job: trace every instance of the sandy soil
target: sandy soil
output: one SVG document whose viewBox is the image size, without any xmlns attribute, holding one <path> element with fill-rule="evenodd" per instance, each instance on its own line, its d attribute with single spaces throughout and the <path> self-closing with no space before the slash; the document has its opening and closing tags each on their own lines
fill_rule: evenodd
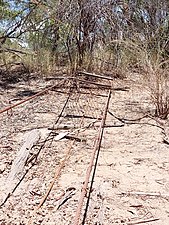
<svg viewBox="0 0 169 225">
<path fill-rule="evenodd" d="M 40 142 L 32 150 L 32 152 L 37 151 L 51 130 L 48 129 L 54 127 L 56 132 L 67 132 L 80 138 L 80 142 L 75 140 L 71 149 L 70 156 L 60 174 L 43 206 L 33 215 L 34 211 L 47 191 L 61 162 L 64 158 L 67 151 L 70 147 L 72 140 L 67 139 L 48 141 L 41 151 L 35 164 L 28 172 L 20 184 L 4 205 L 0 209 L 0 225 L 28 224 L 28 222 L 32 217 L 32 224 L 55 225 L 64 225 L 73 224 L 73 222 L 85 176 L 99 128 L 100 121 L 96 122 L 96 118 L 100 117 L 103 111 L 106 99 L 105 97 L 99 97 L 88 95 L 72 95 L 58 124 L 53 126 L 57 119 L 68 96 L 54 91 L 49 91 L 49 93 L 23 104 L 8 112 L 0 115 L 0 123 L 1 127 L 0 138 L 0 170 L 1 198 L 5 192 L 7 178 L 11 168 L 12 163 L 15 158 L 18 150 L 22 146 L 24 134 L 33 129 L 39 129 L 41 136 Z M 137 121 L 130 121 L 142 117 L 149 112 L 153 113 L 153 106 L 147 91 L 143 87 L 138 84 L 139 78 L 133 75 L 127 79 L 122 81 L 114 80 L 113 87 L 129 86 L 129 91 L 113 91 L 109 107 L 109 111 L 119 118 L 126 118 L 125 123 L 123 123 L 113 116 L 108 113 L 106 121 L 106 125 L 114 125 L 105 129 L 98 164 L 96 172 L 87 216 L 85 224 L 101 225 L 120 224 L 126 225 L 135 224 L 169 225 L 169 163 L 168 156 L 169 146 L 163 142 L 163 136 L 162 129 L 158 128 L 156 120 L 147 117 Z M 14 103 L 20 100 L 52 83 L 41 80 L 34 80 L 27 82 L 19 82 L 11 85 L 0 90 L 1 97 L 0 108 L 3 108 L 10 103 Z M 65 116 L 69 114 L 80 115 L 86 115 L 94 118 L 69 118 Z M 99 94 L 107 94 L 107 90 L 101 90 Z M 167 129 L 167 121 L 161 121 Z M 86 128 L 92 121 L 94 125 Z M 68 129 L 60 129 L 64 126 L 70 127 Z"/>
</svg>

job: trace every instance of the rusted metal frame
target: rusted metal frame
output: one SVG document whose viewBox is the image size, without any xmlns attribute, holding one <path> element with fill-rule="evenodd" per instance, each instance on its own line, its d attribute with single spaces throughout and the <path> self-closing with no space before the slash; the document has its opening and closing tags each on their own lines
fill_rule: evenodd
<svg viewBox="0 0 169 225">
<path fill-rule="evenodd" d="M 31 225 L 33 223 L 32 218 L 38 211 L 42 206 L 48 197 L 56 181 L 59 177 L 61 174 L 61 172 L 65 166 L 66 162 L 70 157 L 73 145 L 75 141 L 76 140 L 73 140 L 68 148 L 68 149 L 64 158 L 60 163 L 58 168 L 56 168 L 55 174 L 53 179 L 51 183 L 50 183 L 46 193 L 45 194 L 38 205 L 37 208 L 35 208 L 27 224 L 27 225 Z"/>
<path fill-rule="evenodd" d="M 69 80 L 79 81 L 84 83 L 91 84 L 98 86 L 107 88 L 111 89 L 111 85 L 104 84 L 91 81 L 86 81 L 88 80 L 81 79 L 76 76 L 77 77 L 73 76 L 75 77 L 68 77 Z"/>
<path fill-rule="evenodd" d="M 91 92 L 86 92 L 78 91 L 78 94 L 91 95 L 92 96 L 103 97 L 107 97 L 107 95 L 92 93 L 94 92 L 89 93 Z M 50 91 L 52 91 L 63 94 L 69 94 L 65 91 L 53 90 Z M 72 92 L 72 94 L 76 94 L 76 92 Z"/>
<path fill-rule="evenodd" d="M 85 83 L 91 84 L 103 87 L 109 88 L 110 90 L 111 86 L 111 85 L 104 84 L 91 81 L 86 81 L 88 80 L 81 79 L 76 76 L 71 76 L 73 77 L 68 77 L 66 78 L 70 80 L 79 81 Z M 61 79 L 61 77 L 55 77 L 57 78 L 53 77 L 55 78 L 50 78 L 50 81 L 52 79 L 56 80 L 57 79 Z"/>
<path fill-rule="evenodd" d="M 13 191 L 11 192 L 13 193 L 23 180 L 31 168 L 34 166 L 37 159 L 40 153 L 45 146 L 47 142 L 48 141 L 50 140 L 51 142 L 51 139 L 49 139 L 52 134 L 52 140 L 53 142 L 54 134 L 53 136 L 53 131 L 50 131 L 50 132 L 47 136 L 46 138 L 40 146 L 38 152 L 37 151 L 36 155 L 33 156 L 30 162 L 31 162 L 31 166 L 30 164 L 29 168 L 27 168 L 20 181 Z M 53 129 L 54 127 L 59 121 L 67 104 L 69 100 L 71 95 L 71 91 L 70 91 L 68 96 L 62 109 L 58 117 L 53 126 Z M 9 194 L 4 201 L 1 206 L 5 204 L 8 199 L 11 195 Z"/>
<path fill-rule="evenodd" d="M 1 110 L 0 109 L 0 114 L 9 110 L 26 102 L 39 96 L 46 93 L 48 91 L 55 87 L 58 87 L 56 86 L 60 85 L 61 81 L 60 83 L 54 85 L 44 89 L 44 90 L 41 91 L 37 93 L 36 94 L 29 97 L 20 101 L 20 102 L 13 104 Z"/>
<path fill-rule="evenodd" d="M 51 134 L 53 134 L 53 131 L 52 131 L 58 123 L 63 114 L 64 111 L 67 105 L 72 94 L 72 85 L 69 89 L 68 96 L 60 113 L 57 118 L 57 119 L 54 124 L 53 123 L 52 129 L 48 135 L 47 136 L 45 140 L 41 146 L 39 150 L 36 155 L 35 160 L 35 162 L 37 158 L 44 146 L 45 146 L 46 142 L 50 140 L 50 144 L 49 145 L 50 147 L 53 141 L 55 136 Z M 49 137 L 53 136 L 52 137 L 52 138 Z"/>
<path fill-rule="evenodd" d="M 112 80 L 113 82 L 114 78 L 106 76 L 96 74 L 83 71 L 79 71 L 78 70 L 77 75 L 83 75 L 92 77 L 102 79 L 108 80 Z M 44 79 L 48 81 L 49 80 L 63 79 L 63 77 L 47 77 L 49 78 Z M 72 78 L 71 76 L 70 78 Z"/>
<path fill-rule="evenodd" d="M 59 85 L 61 82 L 60 83 L 49 87 L 37 93 L 36 94 L 29 97 L 20 101 L 20 102 L 13 104 L 1 110 L 0 109 L 0 114 L 4 112 L 9 111 L 11 109 L 24 103 L 41 95 L 50 90 L 51 90 Z M 111 86 L 107 85 L 101 84 L 93 82 L 89 82 L 81 79 L 79 79 L 75 77 L 69 77 L 67 78 L 63 78 L 62 81 L 64 80 L 71 79 L 80 81 L 86 83 L 97 85 L 103 87 L 111 88 L 109 87 Z"/>
<path fill-rule="evenodd" d="M 98 86 L 107 88 L 111 89 L 111 85 L 104 84 L 91 81 L 84 80 L 82 79 L 76 78 L 76 80 L 82 82 L 83 83 L 92 84 Z"/>
<path fill-rule="evenodd" d="M 85 196 L 87 194 L 87 190 L 90 177 L 91 171 L 92 173 L 92 168 L 94 164 L 94 160 L 97 152 L 97 157 L 99 156 L 99 152 L 102 140 L 104 128 L 105 123 L 108 109 L 110 99 L 111 95 L 111 91 L 109 91 L 109 92 L 106 103 L 103 116 L 102 119 L 99 130 L 99 133 L 96 141 L 95 144 L 91 157 L 89 165 L 87 169 L 86 174 L 85 181 L 81 191 L 81 193 L 78 204 L 74 220 L 73 225 L 78 225 L 79 223 L 80 218 L 82 209 Z M 95 174 L 95 171 L 94 172 Z"/>
<path fill-rule="evenodd" d="M 46 143 L 46 142 L 50 140 L 50 146 L 51 145 L 53 141 L 54 137 L 53 132 L 51 129 L 51 131 L 47 136 L 45 140 L 41 146 L 40 147 L 35 157 L 35 162 L 37 159 L 37 158 L 39 155 L 41 151 L 44 147 Z M 51 128 L 55 129 L 54 128 L 58 123 L 60 119 L 61 118 L 64 111 L 70 98 L 71 94 L 71 89 L 69 93 L 69 94 L 61 111 L 57 118 L 57 119 L 53 125 L 53 127 Z M 50 139 L 51 135 L 53 137 Z"/>
<path fill-rule="evenodd" d="M 82 74 L 88 76 L 90 76 L 96 78 L 108 80 L 113 80 L 114 82 L 114 78 L 106 76 L 95 74 L 83 71 L 79 71 L 78 74 Z"/>
</svg>

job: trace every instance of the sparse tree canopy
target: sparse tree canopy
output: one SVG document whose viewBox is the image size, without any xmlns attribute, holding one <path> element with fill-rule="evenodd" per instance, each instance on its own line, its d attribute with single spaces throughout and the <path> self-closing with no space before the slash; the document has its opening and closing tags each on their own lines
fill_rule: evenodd
<svg viewBox="0 0 169 225">
<path fill-rule="evenodd" d="M 64 54 L 68 61 L 73 66 L 85 66 L 87 61 L 91 62 L 86 64 L 90 67 L 94 59 L 94 53 L 100 48 L 110 51 L 119 59 L 120 57 L 119 43 L 114 44 L 114 40 L 122 41 L 131 40 L 155 54 L 161 52 L 162 57 L 166 57 L 169 51 L 168 38 L 169 30 L 168 26 L 169 16 L 169 2 L 164 0 L 162 1 L 157 0 L 153 1 L 141 1 L 137 0 L 133 1 L 92 0 L 82 1 L 77 0 L 61 1 L 57 1 L 19 0 L 0 0 L 0 6 L 1 17 L 0 26 L 0 38 L 1 48 L 12 42 L 37 52 L 43 49 L 47 50 L 57 57 Z"/>
</svg>

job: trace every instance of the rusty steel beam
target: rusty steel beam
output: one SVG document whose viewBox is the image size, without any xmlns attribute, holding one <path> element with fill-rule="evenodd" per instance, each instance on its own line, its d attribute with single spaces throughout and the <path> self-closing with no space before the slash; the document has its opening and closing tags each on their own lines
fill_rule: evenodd
<svg viewBox="0 0 169 225">
<path fill-rule="evenodd" d="M 79 225 L 79 222 L 83 205 L 85 196 L 86 196 L 87 192 L 88 185 L 90 177 L 91 171 L 92 173 L 92 168 L 94 164 L 94 161 L 96 154 L 100 149 L 103 135 L 104 127 L 108 110 L 108 108 L 111 96 L 111 92 L 110 90 L 108 95 L 103 115 L 100 126 L 99 131 L 95 145 L 93 150 L 91 156 L 90 162 L 86 172 L 85 181 L 81 191 L 81 193 L 78 204 L 75 216 L 74 221 L 72 225 Z"/>
</svg>

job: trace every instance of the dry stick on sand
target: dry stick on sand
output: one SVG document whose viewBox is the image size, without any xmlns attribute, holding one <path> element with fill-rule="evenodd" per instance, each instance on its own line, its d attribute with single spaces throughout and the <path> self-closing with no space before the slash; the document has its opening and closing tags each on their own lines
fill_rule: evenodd
<svg viewBox="0 0 169 225">
<path fill-rule="evenodd" d="M 121 195 L 133 195 L 148 196 L 153 196 L 157 197 L 168 198 L 169 197 L 169 193 L 165 194 L 160 193 L 156 193 L 142 192 L 122 192 Z"/>
<path fill-rule="evenodd" d="M 151 222 L 157 221 L 160 219 L 158 218 L 153 218 L 151 219 L 150 219 L 139 221 L 127 223 L 127 225 L 134 225 L 146 223 Z"/>
<path fill-rule="evenodd" d="M 64 159 L 61 162 L 59 167 L 56 171 L 54 178 L 51 184 L 50 184 L 48 189 L 46 193 L 35 210 L 34 210 L 32 215 L 28 222 L 28 225 L 31 225 L 32 223 L 32 218 L 41 207 L 43 205 L 47 198 L 50 193 L 50 192 L 52 189 L 56 180 L 59 178 L 61 171 L 64 167 L 66 162 L 69 158 L 71 153 L 72 147 L 75 141 L 74 139 L 71 143 L 69 148 L 68 149 Z"/>
<path fill-rule="evenodd" d="M 106 89 L 111 89 L 112 87 L 113 86 L 101 83 L 94 82 L 81 79 L 77 78 L 74 79 L 83 83 L 91 84 L 96 85 L 102 87 L 104 87 Z"/>
</svg>

